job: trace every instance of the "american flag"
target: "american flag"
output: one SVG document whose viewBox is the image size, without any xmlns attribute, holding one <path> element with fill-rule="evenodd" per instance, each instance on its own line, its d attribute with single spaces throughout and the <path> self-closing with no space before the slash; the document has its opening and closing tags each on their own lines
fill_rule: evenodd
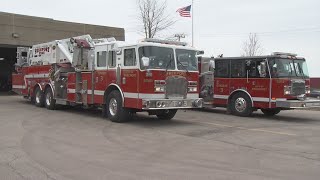
<svg viewBox="0 0 320 180">
<path fill-rule="evenodd" d="M 191 17 L 191 13 L 190 15 L 191 9 L 191 5 L 187 6 L 182 8 L 180 8 L 175 12 L 179 12 L 180 14 L 180 16 L 185 17 Z"/>
</svg>

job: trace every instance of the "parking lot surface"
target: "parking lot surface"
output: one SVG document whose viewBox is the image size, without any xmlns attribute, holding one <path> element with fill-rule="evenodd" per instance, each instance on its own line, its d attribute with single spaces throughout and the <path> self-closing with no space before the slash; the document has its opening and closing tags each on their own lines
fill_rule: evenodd
<svg viewBox="0 0 320 180">
<path fill-rule="evenodd" d="M 299 180 L 313 179 L 318 180 L 320 176 L 320 111 L 305 111 L 299 110 L 285 111 L 274 117 L 266 117 L 258 111 L 251 117 L 247 118 L 228 115 L 225 110 L 219 109 L 200 111 L 179 111 L 174 119 L 170 121 L 159 120 L 155 117 L 139 114 L 130 122 L 121 124 L 113 123 L 101 117 L 100 111 L 73 108 L 50 111 L 44 108 L 38 108 L 19 96 L 4 96 L 0 97 L 0 179 L 23 179 L 42 180 L 46 179 L 55 180 L 73 179 L 77 180 L 100 179 L 245 179 L 278 179 Z"/>
</svg>

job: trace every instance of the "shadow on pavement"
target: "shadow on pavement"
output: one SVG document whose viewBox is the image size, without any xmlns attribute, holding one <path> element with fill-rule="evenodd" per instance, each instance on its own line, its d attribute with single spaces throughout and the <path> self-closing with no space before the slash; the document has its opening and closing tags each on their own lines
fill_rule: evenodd
<svg viewBox="0 0 320 180">
<path fill-rule="evenodd" d="M 254 113 L 252 117 L 261 119 L 262 120 L 279 121 L 293 123 L 298 123 L 315 122 L 320 122 L 319 120 L 309 118 L 305 117 L 295 117 L 294 114 L 290 115 L 285 115 L 285 116 L 281 114 L 281 111 L 278 115 L 269 117 L 262 114 Z"/>
<path fill-rule="evenodd" d="M 320 119 L 318 120 L 305 117 L 295 117 L 293 112 L 292 115 L 288 114 L 284 115 L 280 112 L 278 115 L 272 116 L 266 116 L 263 114 L 262 114 L 260 110 L 257 111 L 252 114 L 252 116 L 248 117 L 238 117 L 231 114 L 227 113 L 226 109 L 222 108 L 212 109 L 208 109 L 208 108 L 206 109 L 200 109 L 194 110 L 194 111 L 210 113 L 215 114 L 223 114 L 237 118 L 242 118 L 240 119 L 247 118 L 259 118 L 256 120 L 262 120 L 279 121 L 295 123 L 299 123 L 314 122 L 320 122 Z M 290 112 L 290 111 L 294 112 L 294 110 L 288 110 L 283 112 Z M 213 118 L 212 118 L 213 120 L 215 119 Z M 306 112 L 308 112 L 307 110 Z"/>
<path fill-rule="evenodd" d="M 0 96 L 8 96 L 17 95 L 15 92 L 11 91 L 0 91 Z"/>
</svg>

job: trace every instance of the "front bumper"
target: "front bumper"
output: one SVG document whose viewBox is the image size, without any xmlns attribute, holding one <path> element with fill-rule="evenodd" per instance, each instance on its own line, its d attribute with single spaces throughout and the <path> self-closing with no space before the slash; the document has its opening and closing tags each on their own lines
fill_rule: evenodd
<svg viewBox="0 0 320 180">
<path fill-rule="evenodd" d="M 308 98 L 305 100 L 290 100 L 280 101 L 276 101 L 276 107 L 283 108 L 297 109 L 298 108 L 305 108 L 320 107 L 320 100 L 316 98 Z"/>
<path fill-rule="evenodd" d="M 202 108 L 203 104 L 203 102 L 202 98 L 196 98 L 194 99 L 143 99 L 142 102 L 142 109 L 146 110 L 150 110 L 169 109 L 183 109 L 198 108 Z"/>
</svg>

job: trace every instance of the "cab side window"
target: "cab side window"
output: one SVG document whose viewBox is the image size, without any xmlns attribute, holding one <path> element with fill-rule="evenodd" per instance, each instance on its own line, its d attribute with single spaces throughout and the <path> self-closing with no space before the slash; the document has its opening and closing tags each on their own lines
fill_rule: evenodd
<svg viewBox="0 0 320 180">
<path fill-rule="evenodd" d="M 229 76 L 229 73 L 230 61 L 228 60 L 216 60 L 215 63 L 215 77 L 226 78 L 230 77 Z"/>
<path fill-rule="evenodd" d="M 135 66 L 136 64 L 136 53 L 134 48 L 130 49 L 125 49 L 124 52 L 124 66 Z"/>
<path fill-rule="evenodd" d="M 267 77 L 268 79 L 269 75 L 268 68 L 266 68 L 266 72 L 265 73 L 261 73 L 264 71 L 262 71 L 262 67 L 261 63 L 266 61 L 262 60 L 264 59 L 258 59 L 256 60 L 247 60 L 246 63 L 249 77 L 252 78 L 263 78 Z"/>
<path fill-rule="evenodd" d="M 241 60 L 232 60 L 231 63 L 231 77 L 236 78 L 241 78 L 246 77 L 245 66 L 245 61 Z"/>
<path fill-rule="evenodd" d="M 115 67 L 116 65 L 116 52 L 114 51 L 109 51 L 108 54 L 108 66 L 111 67 Z"/>
<path fill-rule="evenodd" d="M 97 52 L 97 67 L 106 67 L 107 61 L 107 52 L 105 51 L 99 51 L 101 52 Z"/>
</svg>

